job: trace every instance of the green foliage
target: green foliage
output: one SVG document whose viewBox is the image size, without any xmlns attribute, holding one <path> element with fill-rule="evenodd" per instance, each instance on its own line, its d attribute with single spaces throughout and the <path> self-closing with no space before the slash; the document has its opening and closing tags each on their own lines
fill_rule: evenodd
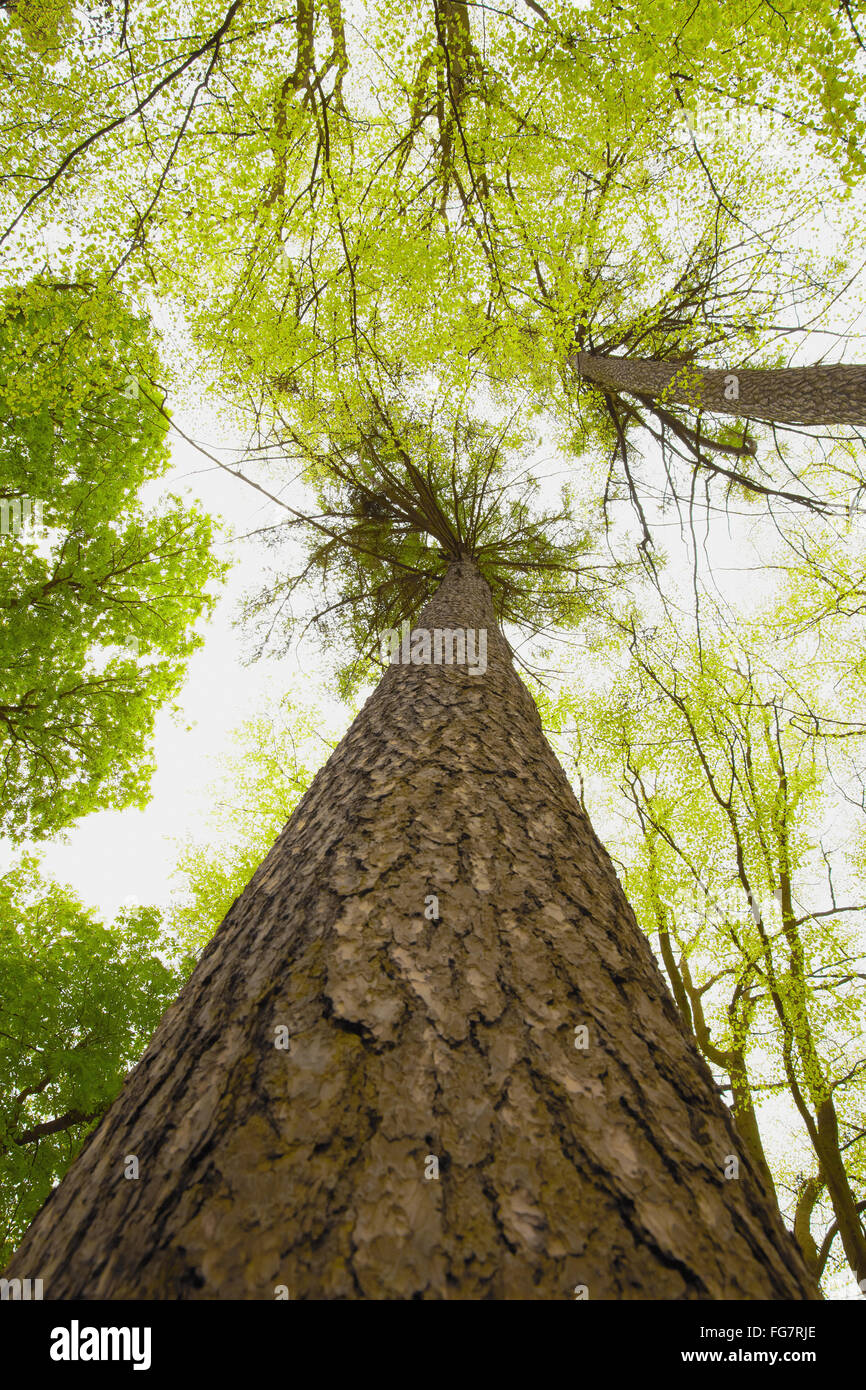
<svg viewBox="0 0 866 1390">
<path fill-rule="evenodd" d="M 6 0 L 5 7 L 10 13 L 13 21 L 30 49 L 49 61 L 56 61 L 61 55 L 62 42 L 69 39 L 74 30 L 72 0 Z"/>
<path fill-rule="evenodd" d="M 772 1096 L 787 1106 L 791 1128 L 803 1125 L 802 1138 L 770 1158 L 778 1188 L 794 1206 L 797 1169 L 821 1168 L 818 1140 L 843 1154 L 849 1190 L 862 1199 L 866 1157 L 863 1124 L 866 1030 L 862 1002 L 863 922 L 866 912 L 862 848 L 866 835 L 839 819 L 840 797 L 856 804 L 866 732 L 855 685 L 838 679 L 848 665 L 843 641 L 817 650 L 809 637 L 792 640 L 807 592 L 801 579 L 801 592 L 788 588 L 781 603 L 732 631 L 710 624 L 705 608 L 699 639 L 665 630 L 649 635 L 626 627 L 620 670 L 611 660 L 604 691 L 567 690 L 548 717 L 558 731 L 577 723 L 576 765 L 589 784 L 593 819 L 606 812 L 616 827 L 605 839 L 621 864 L 624 886 L 643 930 L 659 948 L 678 1005 L 706 1058 L 734 1089 L 738 1119 Z M 828 1223 L 835 1209 L 828 1199 L 815 1213 Z M 785 668 L 778 663 L 779 636 L 787 633 Z M 827 1267 L 839 1271 L 838 1256 Z"/>
<path fill-rule="evenodd" d="M 190 654 L 200 643 L 192 625 L 212 604 L 205 587 L 224 570 L 209 553 L 214 526 L 206 515 L 172 495 L 146 506 L 141 492 L 167 469 L 166 422 L 154 384 L 159 368 L 147 321 L 134 316 L 114 291 L 37 281 L 6 295 L 0 313 L 0 502 L 9 509 L 40 503 L 44 534 L 37 526 L 0 535 L 0 826 L 7 836 L 45 838 L 93 809 L 144 804 L 152 770 L 147 750 L 156 711 L 178 689 Z"/>
<path fill-rule="evenodd" d="M 88 204 L 87 248 L 93 263 L 122 268 L 126 280 L 179 298 L 226 396 L 273 421 L 293 414 L 292 391 L 328 402 L 380 360 L 433 372 L 459 388 L 480 362 L 507 394 L 516 379 L 555 403 L 563 426 L 574 436 L 589 419 L 589 442 L 614 447 L 610 421 L 595 422 L 594 391 L 577 387 L 564 363 L 573 348 L 758 362 L 775 350 L 775 317 L 793 285 L 817 316 L 842 282 L 828 257 L 797 243 L 796 228 L 862 174 L 862 4 L 793 0 L 773 5 L 697 0 L 527 4 L 510 0 L 490 12 L 457 3 L 422 4 L 409 13 L 387 1 L 367 6 L 347 30 L 340 0 L 285 15 L 265 0 L 224 5 L 191 0 L 180 18 L 161 3 L 77 15 L 82 28 L 62 70 L 35 79 L 7 35 L 8 118 L 0 128 L 0 185 L 10 228 L 62 228 L 81 236 L 78 198 Z M 690 137 L 683 119 L 689 111 L 716 122 L 713 135 Z M 53 264 L 65 266 L 74 238 L 59 236 Z"/>
<path fill-rule="evenodd" d="M 518 401 L 507 418 L 491 419 L 474 412 L 469 399 L 456 404 L 441 393 L 424 405 L 406 377 L 387 404 L 370 387 L 363 414 L 343 395 L 331 402 L 327 414 L 310 411 L 303 435 L 299 424 L 289 435 L 295 452 L 307 461 L 306 478 L 315 491 L 316 511 L 295 516 L 271 532 L 272 545 L 299 529 L 306 547 L 306 564 L 286 578 L 284 568 L 247 608 L 247 617 L 263 616 L 263 628 L 273 638 L 272 608 L 291 611 L 287 600 L 306 587 L 325 598 L 311 620 L 330 647 L 353 654 L 341 669 L 341 693 L 349 695 L 381 669 L 381 634 L 412 618 L 431 597 L 451 560 L 471 556 L 490 586 L 498 619 L 532 633 L 575 625 L 586 612 L 589 601 L 618 573 L 616 564 L 602 566 L 592 554 L 593 508 L 563 487 L 557 508 L 542 505 L 539 481 L 534 475 L 532 420 Z M 286 643 L 299 625 L 285 631 Z"/>
<path fill-rule="evenodd" d="M 123 912 L 112 925 L 104 925 L 67 889 L 41 877 L 36 859 L 28 858 L 0 879 L 0 1076 L 0 1269 L 4 1266 L 33 1216 L 66 1170 L 97 1119 L 117 1095 L 128 1069 L 137 1062 L 166 1007 L 177 995 L 193 961 L 163 929 L 158 911 L 150 907 Z"/>
<path fill-rule="evenodd" d="M 278 837 L 294 809 L 343 732 L 341 718 L 348 723 L 349 714 L 329 718 L 323 707 L 324 692 L 307 692 L 298 700 L 288 695 L 242 726 L 235 736 L 233 751 L 221 760 L 221 772 L 208 797 L 207 829 L 204 839 L 189 837 L 180 849 L 176 869 L 184 884 L 169 912 L 172 928 L 190 951 L 199 953 L 213 936 L 234 900 L 240 895 Z"/>
</svg>

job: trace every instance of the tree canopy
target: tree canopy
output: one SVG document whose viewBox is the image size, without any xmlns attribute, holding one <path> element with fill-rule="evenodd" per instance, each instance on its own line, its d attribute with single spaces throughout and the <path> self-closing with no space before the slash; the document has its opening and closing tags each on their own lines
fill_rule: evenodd
<svg viewBox="0 0 866 1390">
<path fill-rule="evenodd" d="M 52 834 L 93 809 L 144 803 L 152 770 L 147 750 L 156 711 L 179 688 L 189 655 L 201 643 L 193 624 L 212 604 L 207 585 L 224 570 L 211 554 L 213 523 L 204 512 L 173 496 L 146 503 L 142 490 L 165 473 L 169 462 L 165 441 L 167 422 L 155 383 L 160 373 L 150 326 L 111 289 L 58 283 L 45 277 L 6 294 L 0 316 L 0 497 L 9 509 L 29 499 L 34 525 L 9 528 L 0 538 L 0 612 L 0 825 L 7 836 L 39 838 Z"/>
<path fill-rule="evenodd" d="M 117 1094 L 128 1069 L 136 1063 L 161 1016 L 176 995 L 193 961 L 165 931 L 159 913 L 148 907 L 122 912 L 114 923 L 106 926 L 67 889 L 41 875 L 36 859 L 29 857 L 0 880 L 0 1073 L 3 1077 L 0 1111 L 0 1269 L 53 1186 L 62 1177 L 90 1129 Z"/>
</svg>

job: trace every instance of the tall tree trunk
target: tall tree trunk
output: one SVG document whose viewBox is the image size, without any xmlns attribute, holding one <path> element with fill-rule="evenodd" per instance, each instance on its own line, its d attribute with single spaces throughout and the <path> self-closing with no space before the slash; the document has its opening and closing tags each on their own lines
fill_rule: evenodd
<svg viewBox="0 0 866 1390">
<path fill-rule="evenodd" d="M 846 1257 L 862 1291 L 866 1294 L 866 1235 L 860 1216 L 860 1208 L 854 1196 L 841 1152 L 837 1117 L 831 1095 L 817 1108 L 816 1123 L 818 1142 L 815 1146 L 821 1173 L 829 1193 Z"/>
<path fill-rule="evenodd" d="M 804 1183 L 800 1190 L 797 1201 L 794 1220 L 794 1236 L 798 1243 L 807 1266 L 814 1273 L 818 1272 L 819 1252 L 811 1230 L 811 1222 L 814 1209 L 824 1189 L 824 1179 L 819 1176 L 810 1176 Z"/>
<path fill-rule="evenodd" d="M 763 370 L 735 368 L 720 370 L 662 360 L 604 356 L 580 353 L 568 359 L 580 376 L 600 386 L 656 399 L 662 405 L 680 404 L 709 412 L 794 425 L 822 425 L 833 424 L 866 425 L 866 365 L 839 365 Z"/>
<path fill-rule="evenodd" d="M 775 1194 L 775 1186 L 763 1146 L 744 1054 L 741 1049 L 732 1049 L 730 1067 L 728 1073 L 732 1088 L 732 1110 L 737 1130 L 741 1137 L 746 1154 L 757 1167 L 769 1190 Z"/>
<path fill-rule="evenodd" d="M 766 1188 L 746 1161 L 733 1178 L 737 1133 L 681 1020 L 613 871 L 543 734 L 538 714 L 497 628 L 489 589 L 470 560 L 455 562 L 418 622 L 422 627 L 487 629 L 487 674 L 458 665 L 392 665 L 225 920 L 113 1106 L 35 1220 L 6 1274 L 42 1276 L 46 1298 L 272 1298 L 283 1284 L 294 1298 L 571 1298 L 614 1299 L 807 1299 L 819 1296 Z M 123 1177 L 131 1155 L 138 1158 L 139 1178 Z M 288 1051 L 275 1045 L 280 1024 L 288 1028 Z"/>
</svg>

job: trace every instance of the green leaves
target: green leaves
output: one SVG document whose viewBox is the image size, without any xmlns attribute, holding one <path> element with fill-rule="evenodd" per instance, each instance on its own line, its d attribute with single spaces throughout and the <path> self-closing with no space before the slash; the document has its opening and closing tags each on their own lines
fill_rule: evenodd
<svg viewBox="0 0 866 1390">
<path fill-rule="evenodd" d="M 193 960 L 163 929 L 159 915 L 152 907 L 124 911 L 110 927 L 103 924 L 66 889 L 41 877 L 36 859 L 28 858 L 0 879 L 0 1073 L 4 1082 L 0 1096 L 0 1269 L 4 1266 L 27 1225 L 64 1172 L 96 1120 L 118 1093 L 128 1069 L 137 1061 L 166 1007 L 176 997 Z"/>
<path fill-rule="evenodd" d="M 157 709 L 178 689 L 189 656 L 200 643 L 192 625 L 212 604 L 206 585 L 223 571 L 209 553 L 213 530 L 210 519 L 173 496 L 145 509 L 138 497 L 144 485 L 159 478 L 168 465 L 155 352 L 146 322 L 134 316 L 115 293 L 86 287 L 59 287 L 43 280 L 8 295 L 0 322 L 0 497 L 21 508 L 27 499 L 40 503 L 45 533 L 12 529 L 0 539 L 0 828 L 13 839 L 46 837 L 93 809 L 144 803 L 152 769 L 146 751 Z"/>
<path fill-rule="evenodd" d="M 352 714 L 341 707 L 336 717 L 325 708 L 324 691 L 312 691 L 306 678 L 302 698 L 286 694 L 242 726 L 234 737 L 234 747 L 221 761 L 220 775 L 209 790 L 205 836 L 189 836 L 181 846 L 176 871 L 183 884 L 167 915 L 174 932 L 187 949 L 198 954 L 211 939 L 234 900 L 240 895 L 276 840 L 318 770 L 349 723 Z"/>
<path fill-rule="evenodd" d="M 10 0 L 6 6 L 14 23 L 20 31 L 28 46 L 44 60 L 55 62 L 62 56 L 62 44 L 69 39 L 74 29 L 72 0 Z"/>
<path fill-rule="evenodd" d="M 381 633 L 411 618 L 434 592 L 450 560 L 471 557 L 489 583 L 499 619 L 533 633 L 548 626 L 574 626 L 601 583 L 591 549 L 594 516 L 592 505 L 578 506 L 566 488 L 557 507 L 543 504 L 531 468 L 533 423 L 525 402 L 514 402 L 510 415 L 481 413 L 481 402 L 467 395 L 456 401 L 443 392 L 425 401 L 426 381 L 415 381 L 405 372 L 386 397 L 369 381 L 360 403 L 353 389 L 330 400 L 327 411 L 309 412 L 307 429 L 294 428 L 289 437 L 295 453 L 307 461 L 307 480 L 315 491 L 315 509 L 295 515 L 269 534 L 273 546 L 296 531 L 304 540 L 306 563 L 289 576 L 281 563 L 272 583 L 248 605 L 247 618 L 263 616 L 262 631 L 286 643 L 301 625 L 277 629 L 269 615 L 277 601 L 286 613 L 297 595 L 308 591 L 317 605 L 310 623 L 343 658 L 340 687 L 346 695 L 379 669 Z"/>
</svg>

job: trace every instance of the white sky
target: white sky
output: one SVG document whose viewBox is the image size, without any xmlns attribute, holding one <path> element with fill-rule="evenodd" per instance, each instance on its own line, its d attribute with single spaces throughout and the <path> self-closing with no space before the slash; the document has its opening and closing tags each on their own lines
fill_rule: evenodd
<svg viewBox="0 0 866 1390">
<path fill-rule="evenodd" d="M 152 800 L 145 810 L 105 811 L 90 814 L 60 839 L 27 847 L 41 855 L 45 872 L 72 887 L 82 899 L 109 921 L 123 902 L 166 904 L 175 886 L 170 879 L 176 858 L 174 840 L 199 827 L 207 804 L 206 791 L 218 773 L 214 759 L 229 749 L 232 732 L 290 685 L 295 690 L 305 678 L 294 657 L 244 665 L 244 635 L 233 626 L 242 592 L 255 587 L 261 573 L 261 561 L 248 544 L 221 545 L 237 562 L 220 594 L 212 617 L 198 629 L 206 636 L 205 646 L 193 655 L 179 700 L 180 712 L 176 717 L 165 708 L 156 717 L 154 748 L 156 764 Z M 173 432 L 172 467 L 160 490 L 192 491 L 210 513 L 223 519 L 240 534 L 262 523 L 264 500 L 245 484 L 220 472 Z M 175 417 L 184 432 L 213 446 L 219 425 L 203 411 L 194 422 Z M 0 863 L 4 868 L 15 857 L 8 843 L 0 843 Z M 216 451 L 225 462 L 234 460 L 231 451 Z M 213 427 L 204 436 L 201 420 Z"/>
</svg>

